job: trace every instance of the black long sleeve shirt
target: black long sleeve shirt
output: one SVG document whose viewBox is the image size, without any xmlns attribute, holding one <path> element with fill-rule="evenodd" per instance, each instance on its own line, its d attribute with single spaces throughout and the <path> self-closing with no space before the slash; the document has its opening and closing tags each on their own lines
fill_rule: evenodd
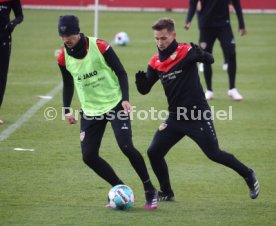
<svg viewBox="0 0 276 226">
<path fill-rule="evenodd" d="M 167 49 L 160 51 L 158 55 L 154 55 L 151 59 L 148 65 L 147 72 L 144 79 L 136 80 L 137 89 L 142 94 L 147 94 L 155 83 L 160 80 L 163 86 L 167 99 L 169 107 L 168 108 L 169 112 L 176 113 L 178 107 L 185 107 L 188 111 L 194 109 L 195 105 L 199 109 L 209 109 L 199 78 L 197 66 L 197 62 L 201 62 L 209 64 L 214 62 L 213 56 L 206 52 L 202 52 L 202 54 L 198 54 L 198 52 L 188 44 L 184 44 L 173 41 Z"/>
<path fill-rule="evenodd" d="M 23 21 L 23 14 L 22 7 L 20 1 L 21 0 L 0 0 L 0 34 L 8 34 L 11 32 L 5 28 L 11 22 L 13 23 L 13 26 L 15 26 Z M 15 19 L 11 21 L 10 18 L 10 14 L 12 10 L 13 11 L 15 16 Z"/>
<path fill-rule="evenodd" d="M 212 28 L 224 26 L 230 23 L 230 16 L 228 4 L 232 3 L 236 12 L 239 24 L 239 29 L 244 29 L 245 27 L 240 0 L 190 0 L 188 12 L 186 20 L 186 23 L 190 23 L 196 11 L 196 8 L 198 1 L 201 1 L 202 8 L 198 13 L 197 11 L 198 21 L 198 25 L 200 29 L 205 28 Z"/>
</svg>

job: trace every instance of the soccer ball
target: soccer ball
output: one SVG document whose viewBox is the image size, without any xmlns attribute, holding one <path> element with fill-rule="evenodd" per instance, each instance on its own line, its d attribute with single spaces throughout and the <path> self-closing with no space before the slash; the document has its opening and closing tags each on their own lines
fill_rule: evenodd
<svg viewBox="0 0 276 226">
<path fill-rule="evenodd" d="M 114 39 L 114 43 L 119 46 L 124 46 L 128 44 L 129 42 L 129 38 L 127 34 L 128 33 L 122 32 L 120 32 L 116 34 Z"/>
<path fill-rule="evenodd" d="M 109 190 L 108 197 L 109 203 L 111 208 L 116 209 L 123 210 L 128 209 L 132 207 L 134 203 L 134 194 L 131 188 L 126 185 L 117 185 L 113 187 Z"/>
</svg>

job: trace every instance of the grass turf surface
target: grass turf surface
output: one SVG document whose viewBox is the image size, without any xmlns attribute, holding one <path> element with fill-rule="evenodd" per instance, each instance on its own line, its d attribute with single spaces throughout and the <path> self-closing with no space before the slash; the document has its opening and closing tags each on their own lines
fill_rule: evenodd
<svg viewBox="0 0 276 226">
<path fill-rule="evenodd" d="M 276 196 L 275 188 L 276 174 L 275 131 L 276 123 L 275 86 L 276 82 L 275 71 L 276 48 L 275 44 L 276 28 L 276 15 L 245 15 L 248 34 L 242 38 L 238 36 L 236 18 L 232 18 L 233 29 L 236 37 L 238 66 L 237 85 L 245 100 L 238 103 L 231 101 L 226 95 L 228 84 L 227 74 L 221 69 L 223 60 L 219 43 L 215 44 L 214 55 L 216 61 L 213 66 L 214 74 L 213 79 L 216 98 L 209 103 L 217 109 L 227 110 L 230 105 L 233 109 L 233 121 L 214 121 L 221 148 L 232 153 L 242 161 L 256 170 L 261 186 L 261 194 L 257 200 L 250 200 L 245 183 L 236 173 L 220 165 L 211 162 L 202 154 L 197 145 L 187 138 L 180 141 L 169 153 L 166 158 L 168 163 L 172 185 L 176 196 L 176 203 L 159 203 L 159 210 L 148 212 L 143 210 L 144 196 L 140 180 L 117 146 L 110 126 L 108 126 L 101 147 L 101 154 L 114 168 L 118 174 L 135 192 L 135 207 L 127 211 L 114 211 L 103 208 L 110 186 L 91 171 L 82 163 L 79 142 L 79 125 L 71 126 L 61 119 L 61 92 L 37 112 L 34 116 L 7 139 L 0 143 L 0 225 L 180 225 L 275 225 L 276 217 Z M 58 16 L 69 12 L 62 11 L 25 10 L 25 20 L 13 33 L 13 45 L 7 89 L 0 116 L 7 122 L 0 127 L 0 133 L 6 129 L 39 100 L 37 96 L 47 94 L 60 83 L 61 79 L 53 52 L 62 45 L 57 33 L 57 24 Z M 156 51 L 151 29 L 151 24 L 160 17 L 167 16 L 174 18 L 177 24 L 177 40 L 183 42 L 195 42 L 198 38 L 197 22 L 195 17 L 191 31 L 185 32 L 182 27 L 186 15 L 179 13 L 140 13 L 100 12 L 99 37 L 110 42 L 118 31 L 126 31 L 131 39 L 128 47 L 114 47 L 129 75 L 130 93 L 130 101 L 138 109 L 148 110 L 152 106 L 161 110 L 167 107 L 165 98 L 161 85 L 157 84 L 147 97 L 139 95 L 134 84 L 134 73 L 140 69 L 145 69 L 149 59 Z M 157 187 L 157 181 L 150 167 L 146 152 L 153 135 L 161 122 L 148 120 L 138 121 L 135 117 L 132 123 L 134 143 L 145 158 L 153 182 Z M 87 34 L 93 34 L 93 16 L 92 12 L 70 11 L 80 17 L 81 30 Z M 58 112 L 58 119 L 51 121 L 45 120 L 43 114 L 46 107 L 55 107 Z M 14 147 L 35 148 L 35 152 L 22 152 L 14 151 Z M 79 107 L 76 94 L 72 106 L 76 111 Z M 201 73 L 201 79 L 204 87 L 204 80 Z"/>
</svg>

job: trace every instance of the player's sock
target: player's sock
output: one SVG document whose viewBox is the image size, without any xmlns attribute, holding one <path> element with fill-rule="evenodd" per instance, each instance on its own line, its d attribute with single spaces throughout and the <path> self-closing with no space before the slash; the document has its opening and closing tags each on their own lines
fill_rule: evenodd
<svg viewBox="0 0 276 226">
<path fill-rule="evenodd" d="M 144 190 L 146 191 L 150 191 L 155 189 L 155 188 L 151 182 L 151 180 L 149 179 L 145 181 L 143 181 Z"/>
</svg>

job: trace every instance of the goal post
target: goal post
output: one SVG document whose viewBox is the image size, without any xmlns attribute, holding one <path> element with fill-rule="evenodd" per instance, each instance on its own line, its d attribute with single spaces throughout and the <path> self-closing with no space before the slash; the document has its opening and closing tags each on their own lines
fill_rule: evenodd
<svg viewBox="0 0 276 226">
<path fill-rule="evenodd" d="M 99 9 L 99 0 L 95 0 L 94 3 L 94 37 L 98 37 L 98 25 Z"/>
</svg>

